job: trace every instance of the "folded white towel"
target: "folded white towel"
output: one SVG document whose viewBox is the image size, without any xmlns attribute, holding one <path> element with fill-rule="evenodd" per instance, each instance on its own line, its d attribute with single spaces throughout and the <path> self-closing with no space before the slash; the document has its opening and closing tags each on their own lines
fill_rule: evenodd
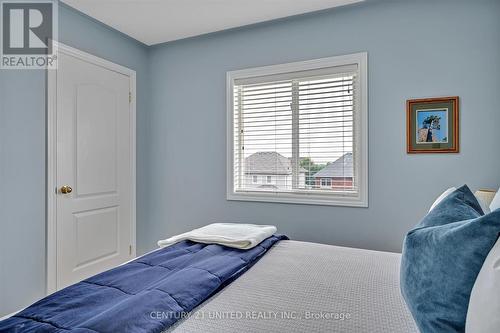
<svg viewBox="0 0 500 333">
<path fill-rule="evenodd" d="M 201 243 L 210 244 L 218 244 L 234 248 L 243 249 L 251 249 L 267 238 L 273 235 L 277 230 L 276 226 L 266 225 L 243 224 L 233 223 L 214 223 L 170 238 L 158 241 L 158 246 L 163 247 L 177 243 L 184 240 L 189 240 Z"/>
</svg>

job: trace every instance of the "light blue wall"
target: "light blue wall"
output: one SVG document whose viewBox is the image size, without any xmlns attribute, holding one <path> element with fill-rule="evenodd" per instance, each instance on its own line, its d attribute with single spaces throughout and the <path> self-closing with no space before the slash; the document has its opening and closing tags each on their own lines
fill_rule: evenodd
<svg viewBox="0 0 500 333">
<path fill-rule="evenodd" d="M 500 115 L 497 96 L 500 91 L 500 2 L 496 0 L 429 0 L 409 1 L 372 0 L 363 4 L 170 43 L 149 48 L 65 6 L 60 8 L 60 41 L 136 70 L 138 83 L 137 120 L 138 215 L 137 220 L 138 254 L 153 248 L 158 239 L 214 221 L 233 221 L 277 224 L 280 230 L 295 239 L 383 250 L 399 251 L 404 233 L 423 215 L 434 198 L 447 186 L 467 183 L 474 187 L 500 186 L 500 156 L 498 152 Z M 225 201 L 225 73 L 229 70 L 350 53 L 369 51 L 370 209 L 240 202 Z M 42 71 L 0 71 L 0 315 L 11 312 L 42 296 L 45 289 L 45 79 Z M 405 100 L 409 98 L 459 94 L 462 100 L 462 152 L 458 155 L 430 155 L 410 156 L 405 153 Z"/>
<path fill-rule="evenodd" d="M 45 72 L 37 70 L 0 70 L 0 316 L 25 306 L 44 295 L 46 284 L 45 232 L 46 228 L 45 213 L 45 153 L 46 121 L 45 98 Z M 148 47 L 105 26 L 70 8 L 62 5 L 59 10 L 59 33 L 60 41 L 66 44 L 136 70 L 137 74 L 137 145 L 143 148 L 138 149 L 138 161 L 144 161 L 147 145 L 146 141 L 147 113 L 149 97 Z M 144 203 L 142 180 L 144 173 L 143 164 L 138 163 L 138 214 L 141 214 Z M 139 238 L 144 232 L 139 224 L 138 231 Z"/>
<path fill-rule="evenodd" d="M 476 188 L 500 186 L 500 130 L 500 112 L 498 98 L 500 91 L 500 0 L 450 0 L 388 1 L 380 0 L 343 8 L 155 46 L 151 54 L 152 105 L 147 177 L 155 189 L 147 194 L 148 210 L 139 218 L 146 232 L 138 239 L 143 248 L 152 248 L 158 238 L 175 234 L 215 221 L 268 223 L 277 225 L 279 230 L 294 239 L 380 250 L 400 251 L 404 233 L 419 220 L 439 193 L 449 186 L 467 183 Z M 369 163 L 370 205 L 369 209 L 225 201 L 226 174 L 225 135 L 226 126 L 225 73 L 230 70 L 353 53 L 366 50 L 369 55 Z M 461 153 L 457 155 L 406 155 L 405 144 L 405 102 L 408 98 L 459 95 L 461 99 Z"/>
</svg>

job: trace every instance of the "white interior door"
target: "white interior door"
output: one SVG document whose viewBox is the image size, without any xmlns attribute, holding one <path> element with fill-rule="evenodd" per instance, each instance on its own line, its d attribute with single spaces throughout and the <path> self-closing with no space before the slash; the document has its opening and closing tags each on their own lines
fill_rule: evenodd
<svg viewBox="0 0 500 333">
<path fill-rule="evenodd" d="M 56 228 L 56 289 L 60 289 L 88 277 L 113 267 L 131 259 L 135 252 L 135 223 L 132 215 L 135 211 L 133 193 L 134 187 L 132 139 L 135 130 L 131 121 L 131 106 L 130 101 L 131 77 L 102 65 L 61 51 L 58 56 L 56 111 Z"/>
</svg>

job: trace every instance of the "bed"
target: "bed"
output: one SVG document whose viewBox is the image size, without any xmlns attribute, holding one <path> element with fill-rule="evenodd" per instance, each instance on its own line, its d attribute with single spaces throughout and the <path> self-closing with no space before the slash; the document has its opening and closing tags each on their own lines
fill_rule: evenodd
<svg viewBox="0 0 500 333">
<path fill-rule="evenodd" d="M 363 333 L 418 332 L 412 316 L 408 311 L 400 293 L 399 282 L 400 254 L 349 248 L 297 241 L 285 240 L 274 245 L 250 270 L 195 309 L 191 315 L 182 319 L 164 332 L 188 333 L 231 332 L 356 332 Z"/>
<path fill-rule="evenodd" d="M 12 317 L 0 323 L 0 332 L 15 332 L 29 329 L 46 332 L 72 331 L 77 332 L 187 332 L 191 333 L 228 332 L 354 332 L 364 333 L 419 332 L 400 294 L 399 281 L 400 254 L 365 250 L 287 240 L 287 236 L 273 235 L 249 250 L 233 249 L 219 245 L 198 243 L 186 240 L 152 252 L 128 263 L 84 280 L 46 297 Z"/>
</svg>

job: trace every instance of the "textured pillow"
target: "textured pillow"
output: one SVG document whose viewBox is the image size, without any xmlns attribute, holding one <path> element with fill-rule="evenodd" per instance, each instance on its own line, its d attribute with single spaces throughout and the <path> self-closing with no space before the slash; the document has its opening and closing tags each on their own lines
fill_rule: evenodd
<svg viewBox="0 0 500 333">
<path fill-rule="evenodd" d="M 472 287 L 487 255 L 497 240 L 497 236 L 500 231 L 500 211 L 484 215 L 477 200 L 468 187 L 464 185 L 449 195 L 434 208 L 405 238 L 401 266 L 401 290 L 407 304 L 421 332 L 427 333 L 442 332 L 464 332 L 468 305 Z"/>
<path fill-rule="evenodd" d="M 480 271 L 471 293 L 467 314 L 466 327 L 466 333 L 483 333 L 500 332 L 500 251 L 500 240 L 499 239 L 489 253 Z"/>
<path fill-rule="evenodd" d="M 500 189 L 499 189 L 490 205 L 490 210 L 492 211 L 496 211 L 494 210 L 500 209 Z"/>
</svg>

